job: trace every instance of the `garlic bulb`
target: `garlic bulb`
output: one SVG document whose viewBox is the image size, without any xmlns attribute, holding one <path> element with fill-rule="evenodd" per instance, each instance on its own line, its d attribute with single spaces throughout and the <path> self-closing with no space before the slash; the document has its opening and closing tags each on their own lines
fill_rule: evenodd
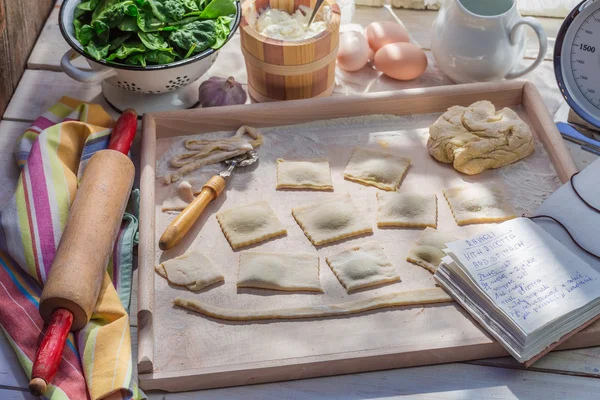
<svg viewBox="0 0 600 400">
<path fill-rule="evenodd" d="M 202 107 L 208 107 L 244 104 L 247 99 L 247 95 L 241 84 L 237 83 L 233 77 L 230 77 L 226 79 L 219 77 L 212 77 L 200 84 L 199 91 L 199 102 Z"/>
</svg>

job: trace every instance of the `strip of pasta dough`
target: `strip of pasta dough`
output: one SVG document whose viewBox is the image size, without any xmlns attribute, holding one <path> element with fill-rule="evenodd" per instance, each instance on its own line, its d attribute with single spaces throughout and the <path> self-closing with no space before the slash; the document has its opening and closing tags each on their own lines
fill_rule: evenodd
<svg viewBox="0 0 600 400">
<path fill-rule="evenodd" d="M 179 298 L 174 299 L 174 305 L 214 318 L 225 320 L 238 321 L 311 318 L 332 317 L 354 314 L 377 309 L 401 306 L 433 304 L 437 303 L 452 302 L 452 298 L 441 288 L 430 288 L 417 290 L 392 293 L 371 298 L 336 304 L 289 308 L 258 310 L 242 310 L 226 309 L 195 300 Z"/>
</svg>

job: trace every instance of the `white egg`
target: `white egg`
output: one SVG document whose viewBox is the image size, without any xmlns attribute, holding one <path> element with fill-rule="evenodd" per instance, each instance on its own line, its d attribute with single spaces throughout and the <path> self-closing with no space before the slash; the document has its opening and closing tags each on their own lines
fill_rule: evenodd
<svg viewBox="0 0 600 400">
<path fill-rule="evenodd" d="M 367 40 L 360 32 L 349 31 L 341 34 L 339 40 L 339 48 L 337 56 L 337 63 L 340 68 L 347 71 L 357 71 L 363 68 L 367 64 L 369 57 L 369 46 Z"/>
</svg>

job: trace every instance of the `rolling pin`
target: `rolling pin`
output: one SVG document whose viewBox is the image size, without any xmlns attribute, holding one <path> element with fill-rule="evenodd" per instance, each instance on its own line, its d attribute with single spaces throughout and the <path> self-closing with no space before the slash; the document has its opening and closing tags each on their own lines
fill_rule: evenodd
<svg viewBox="0 0 600 400">
<path fill-rule="evenodd" d="M 127 155 L 136 132 L 137 124 L 137 115 L 134 109 L 126 109 L 118 119 L 113 129 L 107 150 L 98 151 L 89 160 L 69 212 L 69 218 L 61 239 L 39 302 L 39 312 L 48 327 L 34 361 L 29 389 L 32 394 L 38 396 L 43 395 L 58 369 L 68 332 L 80 330 L 89 322 L 95 307 L 109 260 L 134 180 L 135 167 Z"/>
</svg>

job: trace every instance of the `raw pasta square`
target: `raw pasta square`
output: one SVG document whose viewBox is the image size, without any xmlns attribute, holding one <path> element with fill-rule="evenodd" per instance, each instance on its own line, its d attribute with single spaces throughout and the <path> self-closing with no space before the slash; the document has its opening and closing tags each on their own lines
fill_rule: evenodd
<svg viewBox="0 0 600 400">
<path fill-rule="evenodd" d="M 242 287 L 259 288 L 286 291 L 305 291 L 322 292 L 319 276 L 319 257 L 315 254 L 296 254 L 274 253 L 245 252 L 240 255 L 237 287 Z"/>
<path fill-rule="evenodd" d="M 191 290 L 199 290 L 218 282 L 224 281 L 224 277 L 220 268 L 207 256 L 195 250 L 186 253 L 180 256 L 166 261 L 155 267 L 156 272 L 175 285 L 184 286 Z"/>
<path fill-rule="evenodd" d="M 377 192 L 378 208 L 377 223 L 378 227 L 437 227 L 437 196 L 432 194 L 406 193 L 390 192 Z"/>
<path fill-rule="evenodd" d="M 263 201 L 231 209 L 217 214 L 216 217 L 220 225 L 223 232 L 233 249 L 235 249 L 264 241 L 271 238 L 287 234 L 287 231 L 273 211 L 268 202 Z"/>
<path fill-rule="evenodd" d="M 336 198 L 293 209 L 292 213 L 295 219 L 311 242 L 315 245 L 320 245 L 341 240 L 347 238 L 373 232 L 372 228 L 363 216 L 359 209 L 356 208 L 349 195 L 337 196 Z"/>
<path fill-rule="evenodd" d="M 290 161 L 291 160 L 277 159 L 277 189 L 300 189 L 323 190 L 328 191 L 333 190 L 329 161 L 324 160 Z"/>
<path fill-rule="evenodd" d="M 381 246 L 376 242 L 369 242 L 362 245 L 351 248 L 344 251 L 331 257 L 325 258 L 328 264 L 340 282 L 348 292 L 363 288 L 401 280 L 393 264 L 389 261 Z"/>
<path fill-rule="evenodd" d="M 383 190 L 390 191 L 395 191 L 399 186 L 411 162 L 410 158 L 396 156 L 389 153 L 372 149 L 360 148 L 356 148 L 344 172 L 345 179 L 376 187 Z"/>
<path fill-rule="evenodd" d="M 460 226 L 471 224 L 501 222 L 517 217 L 516 213 L 512 206 L 507 202 L 501 190 L 490 184 L 479 184 L 477 183 L 443 190 L 443 193 L 450 207 L 456 223 Z"/>
<path fill-rule="evenodd" d="M 443 249 L 446 248 L 446 244 L 457 240 L 459 239 L 455 236 L 446 232 L 441 232 L 435 229 L 427 227 L 421 234 L 417 240 L 414 247 L 410 251 L 407 257 L 407 261 L 420 266 L 428 270 L 434 274 L 442 259 L 446 255 Z"/>
</svg>

